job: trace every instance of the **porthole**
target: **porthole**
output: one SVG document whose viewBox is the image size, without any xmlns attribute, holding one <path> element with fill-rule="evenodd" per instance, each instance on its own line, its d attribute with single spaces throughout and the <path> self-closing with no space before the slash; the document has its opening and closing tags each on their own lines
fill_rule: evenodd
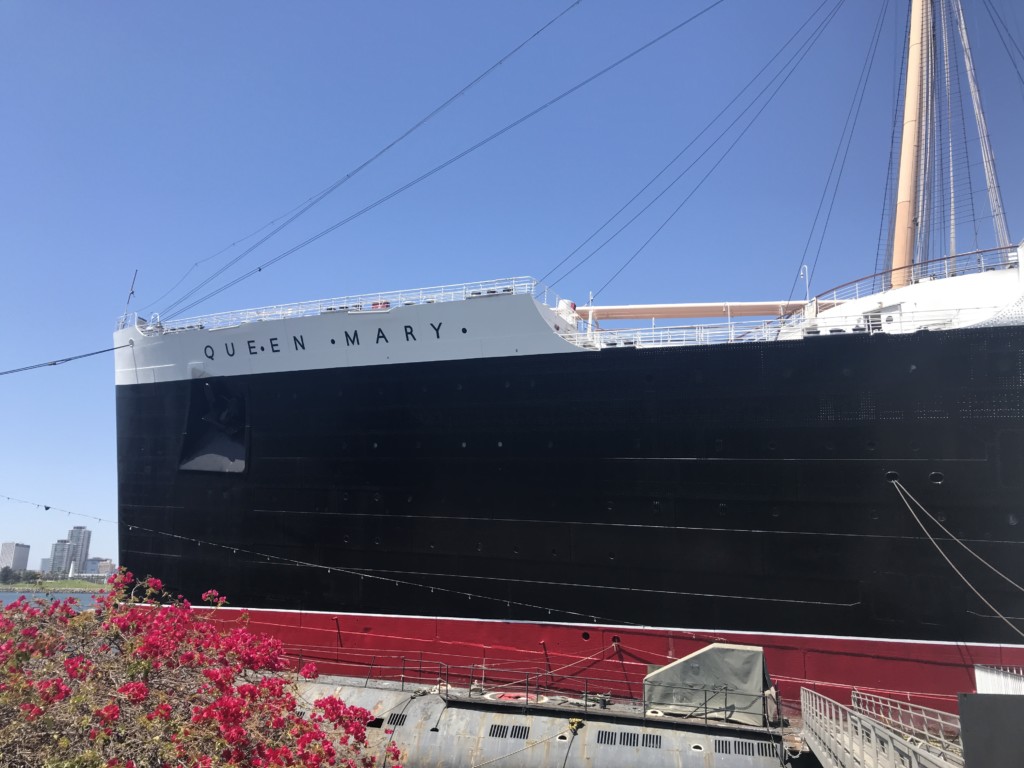
<svg viewBox="0 0 1024 768">
<path fill-rule="evenodd" d="M 343 535 L 343 542 L 346 544 L 350 543 L 350 537 L 348 534 L 344 534 L 346 535 Z"/>
<path fill-rule="evenodd" d="M 581 637 L 582 635 L 582 639 L 586 641 L 590 639 L 590 635 L 588 631 L 583 631 Z"/>
<path fill-rule="evenodd" d="M 498 441 L 496 446 L 500 448 L 503 447 L 503 443 L 502 441 Z"/>
<path fill-rule="evenodd" d="M 477 552 L 481 552 L 482 550 L 482 543 L 480 542 L 478 542 L 476 546 L 476 550 Z"/>
<path fill-rule="evenodd" d="M 614 644 L 618 644 L 621 642 L 620 637 L 616 635 L 612 637 L 612 643 Z"/>
<path fill-rule="evenodd" d="M 1008 516 L 1008 524 L 1011 526 L 1015 526 L 1018 524 L 1019 520 L 1018 516 L 1011 512 Z"/>
<path fill-rule="evenodd" d="M 944 480 L 944 475 L 940 472 L 932 472 L 929 476 L 929 480 L 934 484 L 942 484 Z"/>
<path fill-rule="evenodd" d="M 900 478 L 899 473 L 895 471 L 887 471 L 885 474 L 886 481 L 893 483 L 898 482 Z"/>
<path fill-rule="evenodd" d="M 691 750 L 699 752 L 703 751 L 704 747 L 702 745 L 698 744 L 695 744 L 691 745 Z"/>
</svg>

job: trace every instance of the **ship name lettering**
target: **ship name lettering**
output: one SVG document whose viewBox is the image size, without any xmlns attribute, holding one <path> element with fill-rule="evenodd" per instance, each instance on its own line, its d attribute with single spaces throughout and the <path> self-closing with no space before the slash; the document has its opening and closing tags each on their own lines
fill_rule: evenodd
<svg viewBox="0 0 1024 768">
<path fill-rule="evenodd" d="M 440 329 L 443 323 L 444 322 L 440 322 L 436 325 L 430 322 L 430 325 L 435 332 L 436 338 L 440 340 Z"/>
<path fill-rule="evenodd" d="M 228 356 L 231 357 L 235 356 L 236 352 L 235 346 L 234 342 L 225 343 L 225 351 Z"/>
<path fill-rule="evenodd" d="M 404 328 L 406 340 L 407 341 L 411 340 L 416 341 L 416 338 L 414 334 L 413 327 L 409 325 L 405 325 Z"/>
<path fill-rule="evenodd" d="M 210 345 L 206 345 L 204 348 L 204 354 L 210 361 L 214 360 L 214 348 Z"/>
<path fill-rule="evenodd" d="M 248 350 L 250 355 L 255 355 L 259 353 L 256 348 L 256 344 L 254 340 L 248 340 L 247 342 Z"/>
<path fill-rule="evenodd" d="M 270 346 L 273 353 L 276 353 L 280 352 L 279 342 L 278 338 L 274 337 L 269 339 Z"/>
<path fill-rule="evenodd" d="M 348 331 L 344 331 L 345 337 L 346 346 L 350 346 L 354 345 L 358 346 L 360 344 L 358 330 L 356 330 L 350 335 Z"/>
<path fill-rule="evenodd" d="M 304 352 L 305 348 L 305 343 L 303 335 L 299 335 L 297 336 L 293 336 L 293 341 L 296 352 L 301 348 Z"/>
<path fill-rule="evenodd" d="M 382 338 L 385 343 L 390 343 L 382 328 L 378 327 L 377 335 L 375 343 L 379 344 Z"/>
</svg>

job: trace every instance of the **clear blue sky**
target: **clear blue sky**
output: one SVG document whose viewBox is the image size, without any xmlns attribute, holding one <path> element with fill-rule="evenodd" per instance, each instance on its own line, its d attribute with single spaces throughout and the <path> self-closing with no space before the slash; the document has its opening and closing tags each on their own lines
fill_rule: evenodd
<svg viewBox="0 0 1024 768">
<path fill-rule="evenodd" d="M 0 370 L 108 347 L 135 269 L 140 270 L 132 309 L 156 312 L 241 250 L 210 258 L 344 176 L 567 7 L 569 0 L 385 0 L 381 2 L 51 2 L 0 0 L 0 296 Z M 821 0 L 727 0 L 702 18 L 495 141 L 377 209 L 199 307 L 191 314 L 356 293 L 527 274 L 540 277 L 570 252 L 688 142 L 786 40 Z M 599 298 L 604 303 L 776 299 L 789 295 L 882 0 L 850 1 L 748 135 L 649 247 Z M 707 5 L 711 0 L 584 0 L 481 83 L 229 273 L 239 274 L 343 218 L 557 95 Z M 0 500 L 0 540 L 30 543 L 32 567 L 71 526 L 84 523 L 93 530 L 92 554 L 115 556 L 116 480 L 113 359 L 103 355 L 66 365 L 1 377 L 0 494 L 70 511 L 86 517 Z M 897 30 L 904 24 L 905 2 L 890 12 L 813 287 L 820 289 L 873 271 L 889 139 Z M 1024 93 L 979 1 L 966 0 L 1012 235 L 1019 238 L 1024 220 Z M 632 231 L 557 286 L 559 294 L 583 303 L 650 234 L 710 167 L 707 161 Z M 1010 0 L 995 0 L 1019 43 L 1024 42 L 1024 12 Z M 168 298 L 160 299 L 196 262 L 202 262 Z"/>
</svg>

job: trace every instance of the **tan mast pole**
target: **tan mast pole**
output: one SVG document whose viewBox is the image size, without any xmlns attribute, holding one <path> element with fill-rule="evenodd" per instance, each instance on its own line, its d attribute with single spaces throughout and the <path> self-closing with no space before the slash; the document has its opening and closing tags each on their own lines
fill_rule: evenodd
<svg viewBox="0 0 1024 768">
<path fill-rule="evenodd" d="M 913 262 L 916 232 L 916 218 L 918 188 L 919 132 L 923 51 L 924 4 L 931 0 L 912 0 L 909 28 L 909 40 L 907 61 L 904 116 L 898 183 L 897 203 L 895 215 L 892 260 L 892 287 L 899 287 L 910 282 L 910 267 Z"/>
</svg>

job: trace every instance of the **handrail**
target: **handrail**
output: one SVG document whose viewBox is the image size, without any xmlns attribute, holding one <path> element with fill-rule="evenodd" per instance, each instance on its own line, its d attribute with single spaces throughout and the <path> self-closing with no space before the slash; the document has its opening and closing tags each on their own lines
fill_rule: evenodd
<svg viewBox="0 0 1024 768">
<path fill-rule="evenodd" d="M 956 715 L 943 711 L 854 690 L 851 695 L 851 707 L 862 714 L 872 718 L 903 735 L 909 740 L 924 744 L 937 744 L 942 754 L 951 753 L 962 755 L 963 751 L 960 735 L 961 731 L 960 718 Z"/>
<path fill-rule="evenodd" d="M 884 724 L 849 707 L 844 706 L 812 690 L 801 688 L 801 708 L 804 726 L 804 738 L 821 762 L 840 768 L 869 765 L 878 768 L 963 768 L 963 755 L 929 743 L 917 744 L 896 733 Z"/>
</svg>

